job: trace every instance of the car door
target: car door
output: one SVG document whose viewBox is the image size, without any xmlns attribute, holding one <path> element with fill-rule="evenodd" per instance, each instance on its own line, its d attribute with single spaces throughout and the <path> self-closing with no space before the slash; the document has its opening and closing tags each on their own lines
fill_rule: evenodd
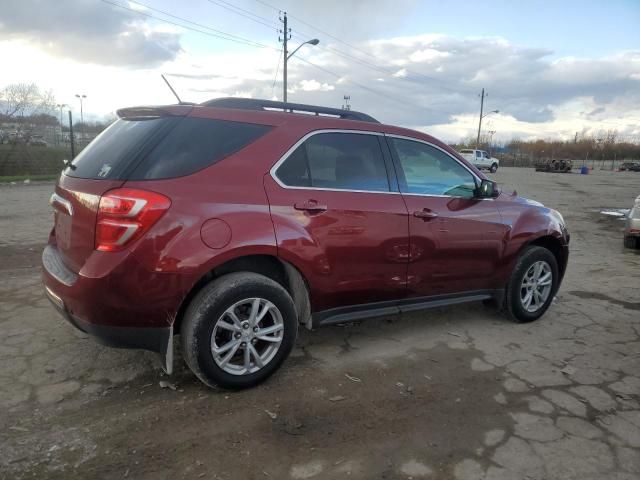
<svg viewBox="0 0 640 480">
<path fill-rule="evenodd" d="M 496 269 L 500 260 L 502 240 L 506 231 L 494 200 L 474 198 L 479 179 L 466 166 L 443 149 L 427 142 L 411 138 L 391 135 L 387 137 L 396 168 L 399 185 L 409 212 L 410 260 L 408 270 L 408 290 L 410 296 L 425 296 L 469 292 L 495 288 Z"/>
<path fill-rule="evenodd" d="M 297 266 L 306 277 L 312 288 L 311 300 L 314 311 L 392 300 L 405 295 L 408 257 L 408 214 L 394 178 L 390 181 L 389 175 L 394 171 L 382 134 L 353 131 L 316 131 L 307 135 L 289 150 L 265 178 L 265 187 L 269 200 L 280 257 Z"/>
</svg>

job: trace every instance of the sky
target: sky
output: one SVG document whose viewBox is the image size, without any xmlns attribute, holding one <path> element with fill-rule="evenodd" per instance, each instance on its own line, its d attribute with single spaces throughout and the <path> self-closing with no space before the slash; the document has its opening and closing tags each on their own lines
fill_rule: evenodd
<svg viewBox="0 0 640 480">
<path fill-rule="evenodd" d="M 176 102 L 159 75 L 165 74 L 184 101 L 198 102 L 227 95 L 282 100 L 281 11 L 287 11 L 291 36 L 289 51 L 313 37 L 321 40 L 317 46 L 305 45 L 289 60 L 288 100 L 341 108 L 347 94 L 353 109 L 366 112 L 381 121 L 424 131 L 451 142 L 477 135 L 481 89 L 486 89 L 485 112 L 492 112 L 483 121 L 483 133 L 494 132 L 494 140 L 549 138 L 570 139 L 577 132 L 597 135 L 604 130 L 616 130 L 621 138 L 640 142 L 640 0 L 539 0 L 517 1 L 495 0 L 472 1 L 396 0 L 134 0 L 5 0 L 0 11 L 0 56 L 3 60 L 0 88 L 10 83 L 33 82 L 54 93 L 58 102 L 67 104 L 79 117 L 78 93 L 87 95 L 84 106 L 85 119 L 111 118 L 119 107 Z"/>
</svg>

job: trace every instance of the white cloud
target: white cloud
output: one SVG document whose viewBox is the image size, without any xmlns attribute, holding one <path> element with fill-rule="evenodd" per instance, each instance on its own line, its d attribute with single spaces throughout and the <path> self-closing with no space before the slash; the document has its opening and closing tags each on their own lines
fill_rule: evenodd
<svg viewBox="0 0 640 480">
<path fill-rule="evenodd" d="M 173 59 L 180 53 L 179 30 L 173 27 L 150 25 L 145 18 L 135 13 L 103 2 L 86 0 L 58 0 L 54 1 L 20 0 L 4 2 L 0 10 L 3 19 L 0 25 L 0 40 L 20 40 L 40 48 L 56 56 L 94 64 L 148 67 Z M 140 5 L 132 3 L 132 7 L 137 11 L 141 11 Z"/>
<path fill-rule="evenodd" d="M 327 83 L 321 83 L 317 81 L 312 79 L 313 80 L 300 80 L 300 89 L 306 92 L 317 91 L 321 91 L 325 92 L 334 90 L 335 88 L 334 86 Z"/>
</svg>

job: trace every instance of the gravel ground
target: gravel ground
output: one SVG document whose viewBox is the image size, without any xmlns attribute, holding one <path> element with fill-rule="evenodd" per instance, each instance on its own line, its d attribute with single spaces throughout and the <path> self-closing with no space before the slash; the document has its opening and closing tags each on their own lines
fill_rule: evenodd
<svg viewBox="0 0 640 480">
<path fill-rule="evenodd" d="M 54 313 L 43 294 L 39 278 L 39 257 L 53 220 L 46 202 L 54 184 L 46 183 L 0 187 L 0 478 L 123 479 L 203 478 L 207 479 L 410 478 L 475 480 L 484 479 L 598 479 L 637 480 L 640 468 L 640 254 L 622 249 L 622 222 L 599 212 L 607 208 L 629 208 L 640 191 L 640 174 L 596 172 L 590 175 L 534 173 L 531 169 L 501 169 L 494 178 L 506 188 L 562 211 L 573 235 L 567 278 L 550 310 L 540 321 L 524 325 L 512 324 L 488 307 L 474 304 L 301 333 L 293 353 L 280 372 L 262 386 L 243 392 L 208 391 L 180 362 L 175 376 L 164 377 L 154 354 L 104 348 L 72 328 Z"/>
</svg>

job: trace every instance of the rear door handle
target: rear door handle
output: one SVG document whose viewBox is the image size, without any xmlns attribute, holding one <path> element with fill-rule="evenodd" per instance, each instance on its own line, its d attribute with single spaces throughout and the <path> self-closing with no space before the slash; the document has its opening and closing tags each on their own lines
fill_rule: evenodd
<svg viewBox="0 0 640 480">
<path fill-rule="evenodd" d="M 438 217 L 438 214 L 426 208 L 425 209 L 413 212 L 413 216 L 418 218 L 422 218 L 424 221 L 429 220 Z"/>
<path fill-rule="evenodd" d="M 309 200 L 302 202 L 297 202 L 293 205 L 296 210 L 300 210 L 312 212 L 320 212 L 328 210 L 326 205 L 317 204 L 319 203 L 314 200 Z"/>
</svg>

